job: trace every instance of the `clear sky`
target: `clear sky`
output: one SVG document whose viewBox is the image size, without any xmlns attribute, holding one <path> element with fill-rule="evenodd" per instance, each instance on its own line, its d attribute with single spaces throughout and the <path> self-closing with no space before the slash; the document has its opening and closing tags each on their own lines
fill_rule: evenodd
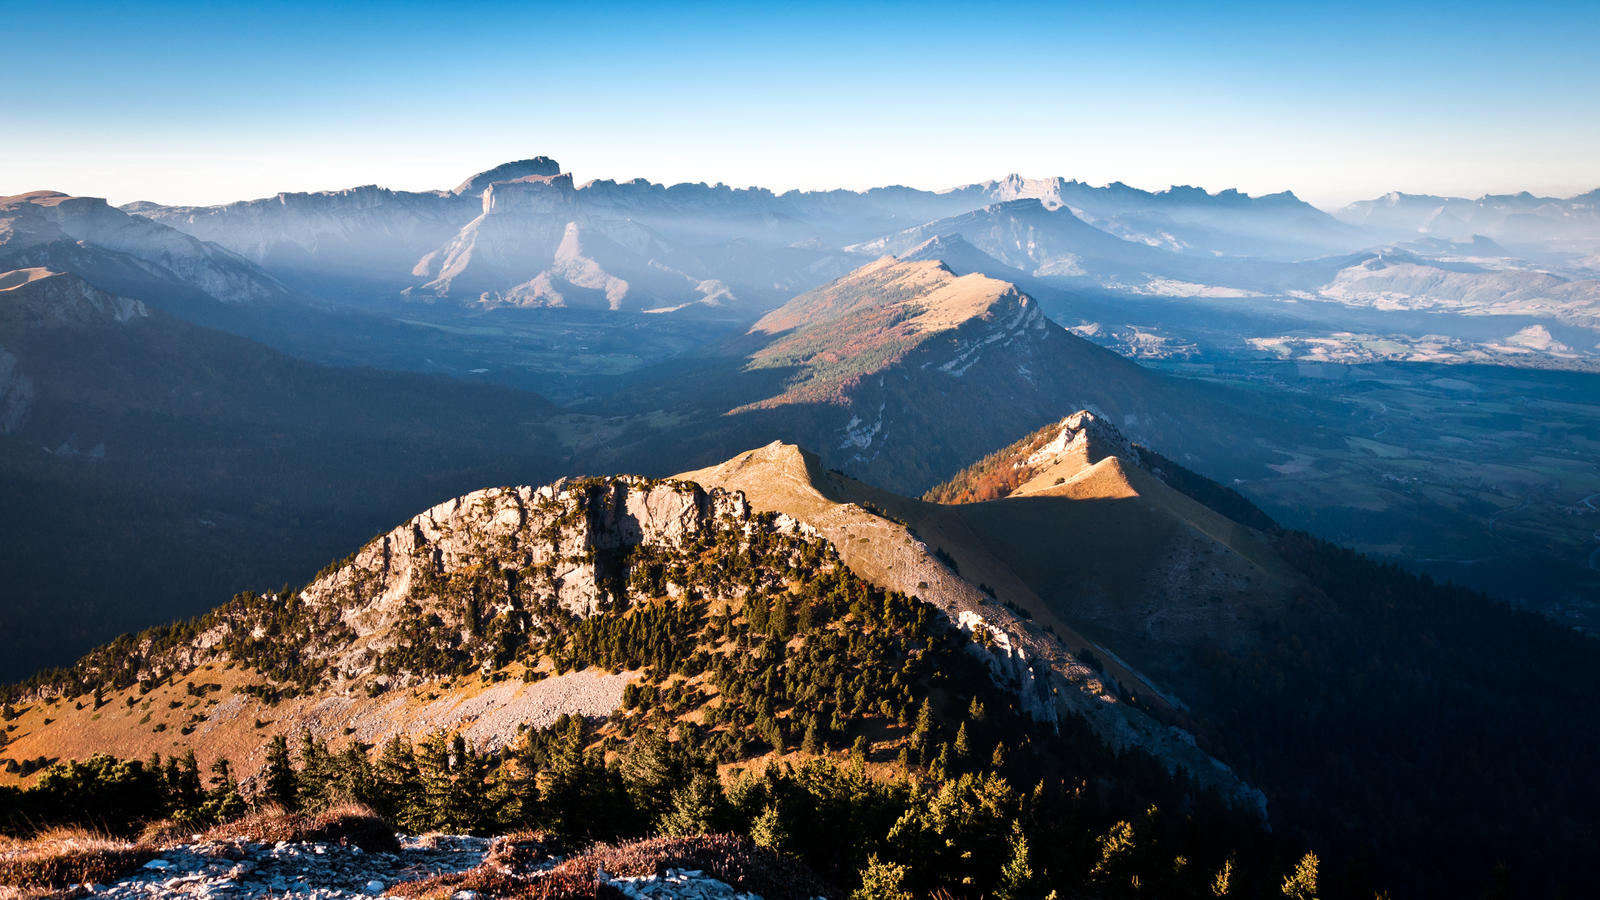
<svg viewBox="0 0 1600 900">
<path fill-rule="evenodd" d="M 566 3 L 89 3 L 0 0 L 6 38 L 0 61 L 0 195 L 47 188 L 127 202 L 206 203 L 373 183 L 408 189 L 448 188 L 478 170 L 515 158 L 549 154 L 577 177 L 718 182 L 786 189 L 906 184 L 933 189 L 1020 172 L 1157 188 L 1176 183 L 1260 193 L 1288 189 L 1324 207 L 1397 190 L 1467 195 L 1524 190 L 1564 196 L 1600 187 L 1600 7 L 1595 4 L 1255 4 L 1143 3 L 723 5 Z"/>
</svg>

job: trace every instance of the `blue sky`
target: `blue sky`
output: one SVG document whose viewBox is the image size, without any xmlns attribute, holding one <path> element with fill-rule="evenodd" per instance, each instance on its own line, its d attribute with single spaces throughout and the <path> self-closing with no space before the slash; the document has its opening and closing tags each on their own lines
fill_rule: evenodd
<svg viewBox="0 0 1600 900">
<path fill-rule="evenodd" d="M 126 200 L 204 203 L 371 183 L 414 189 L 443 188 L 498 162 L 539 154 L 553 156 L 577 177 L 760 184 L 778 189 L 906 184 L 937 188 L 1019 172 L 1159 188 L 1178 182 L 1261 193 L 1288 189 L 1325 206 L 1397 190 L 1472 195 L 1523 189 L 1565 196 L 1600 186 L 1600 16 L 1594 4 L 1489 5 L 1283 4 L 816 4 L 805 6 L 606 4 L 270 3 L 85 3 L 0 0 L 8 38 L 0 68 L 0 194 L 45 188 Z"/>
</svg>

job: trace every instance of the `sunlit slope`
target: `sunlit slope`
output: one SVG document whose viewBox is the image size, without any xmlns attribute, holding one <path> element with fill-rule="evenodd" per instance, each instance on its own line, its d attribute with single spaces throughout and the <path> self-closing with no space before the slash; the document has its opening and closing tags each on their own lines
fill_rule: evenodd
<svg viewBox="0 0 1600 900">
<path fill-rule="evenodd" d="M 1255 531 L 1190 498 L 1087 435 L 1043 460 L 1022 490 L 983 503 L 941 504 L 900 497 L 822 468 L 816 458 L 792 446 L 776 444 L 743 454 L 721 465 L 683 474 L 681 478 L 743 491 L 756 508 L 782 511 L 812 524 L 835 541 L 847 563 L 867 577 L 903 582 L 902 589 L 917 593 L 921 569 L 915 560 L 916 542 L 953 563 L 962 580 L 990 592 L 1002 604 L 1014 604 L 1063 636 L 1074 649 L 1109 650 L 1145 671 L 1181 680 L 1182 668 L 1169 651 L 1203 643 L 1229 647 L 1253 639 L 1256 627 L 1293 594 L 1298 578 Z M 1070 434 L 1084 432 L 1085 414 L 1056 426 Z M 884 533 L 897 527 L 904 533 L 897 539 Z M 923 594 L 940 586 L 929 581 Z M 1118 441 L 1115 431 L 1096 425 Z"/>
</svg>

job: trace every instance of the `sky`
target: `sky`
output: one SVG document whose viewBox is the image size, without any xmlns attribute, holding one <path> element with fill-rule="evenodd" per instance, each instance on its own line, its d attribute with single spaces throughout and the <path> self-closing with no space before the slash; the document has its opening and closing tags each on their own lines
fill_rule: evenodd
<svg viewBox="0 0 1600 900">
<path fill-rule="evenodd" d="M 369 184 L 416 190 L 447 188 L 498 162 L 550 155 L 580 182 L 602 178 L 812 189 L 900 184 L 939 189 L 1019 173 L 1159 189 L 1175 183 L 1259 194 L 1287 189 L 1326 208 L 1396 190 L 1464 196 L 1521 191 L 1563 197 L 1600 187 L 1600 10 L 1589 4 L 1294 4 L 1108 3 L 700 4 L 53 2 L 0 0 L 8 38 L 0 68 L 0 196 L 44 188 L 125 201 L 202 204 Z"/>
</svg>

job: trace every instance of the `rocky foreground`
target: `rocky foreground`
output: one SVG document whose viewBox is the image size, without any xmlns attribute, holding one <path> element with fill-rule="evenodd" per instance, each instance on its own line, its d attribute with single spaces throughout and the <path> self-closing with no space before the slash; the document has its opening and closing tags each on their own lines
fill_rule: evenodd
<svg viewBox="0 0 1600 900">
<path fill-rule="evenodd" d="M 291 896 L 335 900 L 384 896 L 394 885 L 423 878 L 471 870 L 482 864 L 490 846 L 489 839 L 455 836 L 401 837 L 397 852 L 369 852 L 354 844 L 330 842 L 260 842 L 245 840 L 215 840 L 172 846 L 131 874 L 109 885 L 92 885 L 79 896 L 120 898 L 189 896 L 203 898 L 258 898 Z"/>
<path fill-rule="evenodd" d="M 243 836 L 220 837 L 214 832 L 155 851 L 146 851 L 103 883 L 82 883 L 61 890 L 0 888 L 0 897 L 125 899 L 186 897 L 225 900 L 261 898 L 312 898 L 323 900 L 447 898 L 451 900 L 495 900 L 502 897 L 559 898 L 636 898 L 640 900 L 787 900 L 822 896 L 826 891 L 806 873 L 764 851 L 732 838 L 654 839 L 616 846 L 602 845 L 568 857 L 547 852 L 553 846 L 533 837 L 489 838 L 445 835 L 397 836 L 380 850 L 364 839 L 273 841 Z"/>
</svg>

